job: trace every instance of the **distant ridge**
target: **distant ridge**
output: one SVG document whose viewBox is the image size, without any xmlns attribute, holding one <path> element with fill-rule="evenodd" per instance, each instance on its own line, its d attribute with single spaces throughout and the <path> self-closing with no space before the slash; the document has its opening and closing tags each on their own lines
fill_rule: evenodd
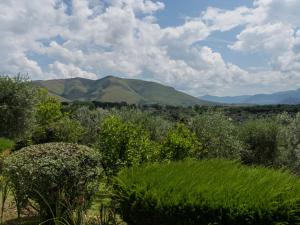
<svg viewBox="0 0 300 225">
<path fill-rule="evenodd" d="M 199 99 L 218 103 L 233 104 L 244 104 L 263 105 L 267 105 L 288 104 L 300 104 L 300 89 L 295 90 L 287 91 L 286 91 L 269 94 L 246 95 L 240 96 L 229 96 L 223 97 L 213 96 L 207 95 L 199 97 Z"/>
<path fill-rule="evenodd" d="M 50 94 L 58 96 L 65 101 L 72 101 L 76 100 L 87 101 L 116 102 L 125 102 L 129 104 L 157 104 L 179 106 L 190 106 L 198 104 L 201 105 L 209 105 L 212 103 L 197 98 L 176 90 L 172 87 L 167 86 L 154 82 L 145 81 L 136 79 L 126 79 L 112 76 L 108 76 L 98 80 L 92 80 L 81 78 L 60 79 L 50 80 L 42 80 L 34 81 L 35 84 L 48 90 Z"/>
</svg>

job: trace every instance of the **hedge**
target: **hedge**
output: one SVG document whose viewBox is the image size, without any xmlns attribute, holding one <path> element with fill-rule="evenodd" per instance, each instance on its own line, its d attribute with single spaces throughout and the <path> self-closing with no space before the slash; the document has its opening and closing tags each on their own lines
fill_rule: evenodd
<svg viewBox="0 0 300 225">
<path fill-rule="evenodd" d="M 130 225 L 206 225 L 210 224 L 225 225 L 241 225 L 300 224 L 300 180 L 287 172 L 257 167 L 248 167 L 232 161 L 218 160 L 195 161 L 189 160 L 164 164 L 156 164 L 122 170 L 115 181 L 115 198 L 117 210 L 126 222 Z"/>
</svg>

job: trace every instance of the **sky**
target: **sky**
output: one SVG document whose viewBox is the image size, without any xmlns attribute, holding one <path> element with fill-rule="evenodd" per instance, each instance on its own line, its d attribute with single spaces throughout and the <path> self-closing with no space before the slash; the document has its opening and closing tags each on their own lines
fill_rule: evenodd
<svg viewBox="0 0 300 225">
<path fill-rule="evenodd" d="M 110 75 L 121 77 L 154 81 L 170 86 L 195 96 L 212 95 L 225 96 L 275 92 L 300 88 L 300 0 L 294 0 L 100 0 L 29 0 L 0 0 L 0 73 L 14 75 L 18 73 L 27 74 L 34 80 L 80 77 L 91 79 L 97 79 Z"/>
</svg>

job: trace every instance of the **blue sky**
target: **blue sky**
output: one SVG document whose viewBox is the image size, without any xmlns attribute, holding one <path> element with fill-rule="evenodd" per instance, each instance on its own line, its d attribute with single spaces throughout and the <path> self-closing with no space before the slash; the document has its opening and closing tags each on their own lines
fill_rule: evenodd
<svg viewBox="0 0 300 225">
<path fill-rule="evenodd" d="M 165 5 L 165 10 L 158 12 L 157 15 L 160 25 L 164 27 L 169 26 L 179 25 L 183 23 L 186 17 L 195 17 L 200 16 L 201 12 L 205 11 L 207 7 L 215 7 L 225 9 L 233 9 L 240 6 L 251 6 L 253 2 L 252 0 L 186 0 L 188 1 L 180 0 L 164 0 L 162 1 Z"/>
<path fill-rule="evenodd" d="M 0 72 L 10 74 L 27 73 L 34 79 L 49 79 L 79 77 L 98 79 L 108 75 L 156 81 L 176 88 L 196 96 L 208 94 L 223 96 L 274 92 L 300 88 L 300 25 L 300 0 L 132 0 L 31 0 L 31 5 L 22 0 L 0 1 L 0 34 L 3 38 L 0 42 Z"/>
</svg>

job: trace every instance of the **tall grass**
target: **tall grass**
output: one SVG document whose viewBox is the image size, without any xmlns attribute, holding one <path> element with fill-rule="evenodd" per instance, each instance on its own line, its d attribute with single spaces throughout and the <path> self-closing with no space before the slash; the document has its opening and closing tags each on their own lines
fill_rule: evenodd
<svg viewBox="0 0 300 225">
<path fill-rule="evenodd" d="M 219 160 L 209 160 L 207 161 L 186 161 L 167 164 L 160 164 L 148 165 L 141 168 L 131 168 L 123 170 L 117 178 L 116 193 L 116 199 L 119 203 L 119 211 L 125 221 L 130 225 L 138 224 L 149 225 L 203 225 L 211 224 L 241 225 L 296 224 L 300 224 L 300 180 L 287 172 L 257 167 L 249 167 L 243 166 L 236 162 Z"/>
</svg>

